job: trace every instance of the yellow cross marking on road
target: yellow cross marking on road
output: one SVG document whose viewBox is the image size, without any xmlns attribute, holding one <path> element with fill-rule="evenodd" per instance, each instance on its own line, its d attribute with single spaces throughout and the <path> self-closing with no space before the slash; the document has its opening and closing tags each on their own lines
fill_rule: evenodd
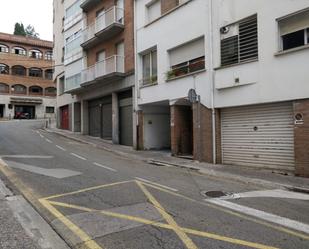
<svg viewBox="0 0 309 249">
<path fill-rule="evenodd" d="M 278 248 L 243 240 L 237 239 L 203 231 L 196 230 L 179 226 L 173 218 L 167 213 L 163 207 L 157 200 L 148 190 L 145 186 L 154 187 L 150 185 L 137 180 L 133 181 L 127 181 L 103 185 L 98 186 L 63 194 L 55 195 L 40 199 L 41 204 L 46 208 L 75 234 L 84 242 L 84 246 L 90 249 L 103 249 L 103 247 L 97 244 L 93 239 L 61 213 L 55 206 L 74 209 L 86 212 L 98 212 L 106 216 L 133 221 L 136 222 L 157 227 L 174 231 L 188 249 L 198 249 L 194 242 L 190 239 L 188 235 L 192 235 L 226 242 L 252 248 L 263 249 L 278 249 Z M 164 223 L 150 220 L 139 217 L 122 214 L 104 210 L 99 210 L 61 202 L 53 201 L 52 199 L 65 196 L 72 195 L 84 192 L 128 183 L 132 183 L 135 182 L 147 198 L 161 215 L 167 223 Z"/>
</svg>

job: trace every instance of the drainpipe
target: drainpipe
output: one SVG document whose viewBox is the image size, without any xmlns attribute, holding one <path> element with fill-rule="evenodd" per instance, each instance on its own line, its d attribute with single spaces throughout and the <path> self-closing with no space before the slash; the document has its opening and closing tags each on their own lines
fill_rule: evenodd
<svg viewBox="0 0 309 249">
<path fill-rule="evenodd" d="M 210 10 L 209 19 L 209 36 L 210 40 L 209 41 L 210 51 L 209 55 L 210 71 L 211 94 L 211 98 L 212 118 L 212 132 L 213 154 L 213 163 L 216 164 L 216 117 L 214 101 L 215 87 L 214 71 L 213 58 L 214 58 L 213 51 L 214 50 L 213 43 L 214 45 L 213 38 L 213 0 L 209 0 L 209 12 Z"/>
</svg>

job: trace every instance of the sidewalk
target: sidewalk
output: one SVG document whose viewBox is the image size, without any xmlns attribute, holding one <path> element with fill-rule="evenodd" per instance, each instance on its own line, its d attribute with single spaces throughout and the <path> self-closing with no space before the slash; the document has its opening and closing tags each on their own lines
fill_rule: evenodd
<svg viewBox="0 0 309 249">
<path fill-rule="evenodd" d="M 13 249 L 17 248 L 28 249 L 66 249 L 70 248 L 66 244 L 47 223 L 32 207 L 23 197 L 14 195 L 4 184 L 0 178 L 0 249 Z"/>
<path fill-rule="evenodd" d="M 245 183 L 259 185 L 265 187 L 289 189 L 309 193 L 309 178 L 296 177 L 292 175 L 285 175 L 281 172 L 277 170 L 263 169 L 227 165 L 204 163 L 171 156 L 169 151 L 136 151 L 131 147 L 112 144 L 112 142 L 105 140 L 63 130 L 53 128 L 45 130 L 79 142 L 88 144 L 101 149 L 126 157 L 142 161 L 159 166 L 178 167 L 196 171 L 202 174 L 220 178 L 228 179 Z"/>
</svg>

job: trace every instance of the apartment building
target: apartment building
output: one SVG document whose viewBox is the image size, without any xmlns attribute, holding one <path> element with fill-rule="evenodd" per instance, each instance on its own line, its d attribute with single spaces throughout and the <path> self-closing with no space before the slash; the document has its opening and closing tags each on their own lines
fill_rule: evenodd
<svg viewBox="0 0 309 249">
<path fill-rule="evenodd" d="M 81 106 L 75 95 L 70 93 L 72 90 L 79 87 L 81 80 L 81 72 L 83 65 L 83 52 L 81 46 L 80 48 L 83 16 L 82 10 L 80 7 L 81 1 L 71 0 L 54 0 L 53 4 L 54 6 L 54 55 L 56 67 L 55 68 L 54 79 L 57 83 L 58 87 L 57 98 L 57 127 L 63 129 L 79 132 L 81 131 Z"/>
<path fill-rule="evenodd" d="M 53 74 L 53 56 L 52 52 L 53 42 L 33 38 L 13 35 L 4 33 L 0 33 L 0 118 L 10 119 L 17 118 L 31 119 L 40 118 L 53 118 L 56 104 L 56 87 L 52 80 Z"/>
<path fill-rule="evenodd" d="M 137 81 L 138 135 L 139 149 L 170 149 L 173 155 L 193 158 L 198 160 L 213 161 L 212 142 L 212 111 L 211 76 L 206 69 L 211 67 L 210 61 L 207 59 L 210 48 L 207 42 L 209 17 L 210 11 L 208 1 L 201 0 L 189 1 L 178 1 L 174 0 L 160 1 L 138 0 L 136 4 L 136 45 Z M 190 102 L 187 95 L 192 92 L 195 98 Z"/>
<path fill-rule="evenodd" d="M 308 100 L 309 96 L 308 69 L 309 5 L 308 0 L 277 0 L 273 1 L 259 0 L 248 1 L 244 0 L 224 0 L 220 1 L 204 0 L 152 0 L 135 0 L 136 32 L 136 88 L 138 121 L 137 123 L 138 147 L 142 149 L 170 149 L 175 156 L 184 156 L 212 163 L 219 163 L 285 170 L 304 176 L 309 176 L 309 115 Z"/>
</svg>

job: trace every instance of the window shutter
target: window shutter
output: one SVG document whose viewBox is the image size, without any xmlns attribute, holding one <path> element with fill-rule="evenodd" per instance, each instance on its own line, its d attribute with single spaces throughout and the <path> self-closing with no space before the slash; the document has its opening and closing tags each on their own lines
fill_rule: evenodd
<svg viewBox="0 0 309 249">
<path fill-rule="evenodd" d="M 248 60 L 257 59 L 258 57 L 258 33 L 257 20 L 257 16 L 250 18 L 239 23 L 239 58 L 240 62 L 242 62 Z"/>
<path fill-rule="evenodd" d="M 222 66 L 234 64 L 239 62 L 239 55 L 238 50 L 239 52 L 238 41 L 238 36 L 239 35 L 235 36 L 221 40 L 221 64 Z"/>
<path fill-rule="evenodd" d="M 307 11 L 299 13 L 289 17 L 279 20 L 280 34 L 281 36 L 298 31 L 304 29 L 309 28 L 309 10 L 307 10 Z"/>
<path fill-rule="evenodd" d="M 200 57 L 205 56 L 205 52 L 204 37 L 203 37 L 180 46 L 173 49 L 169 51 L 170 59 L 170 65 L 172 66 L 180 64 Z"/>
</svg>

